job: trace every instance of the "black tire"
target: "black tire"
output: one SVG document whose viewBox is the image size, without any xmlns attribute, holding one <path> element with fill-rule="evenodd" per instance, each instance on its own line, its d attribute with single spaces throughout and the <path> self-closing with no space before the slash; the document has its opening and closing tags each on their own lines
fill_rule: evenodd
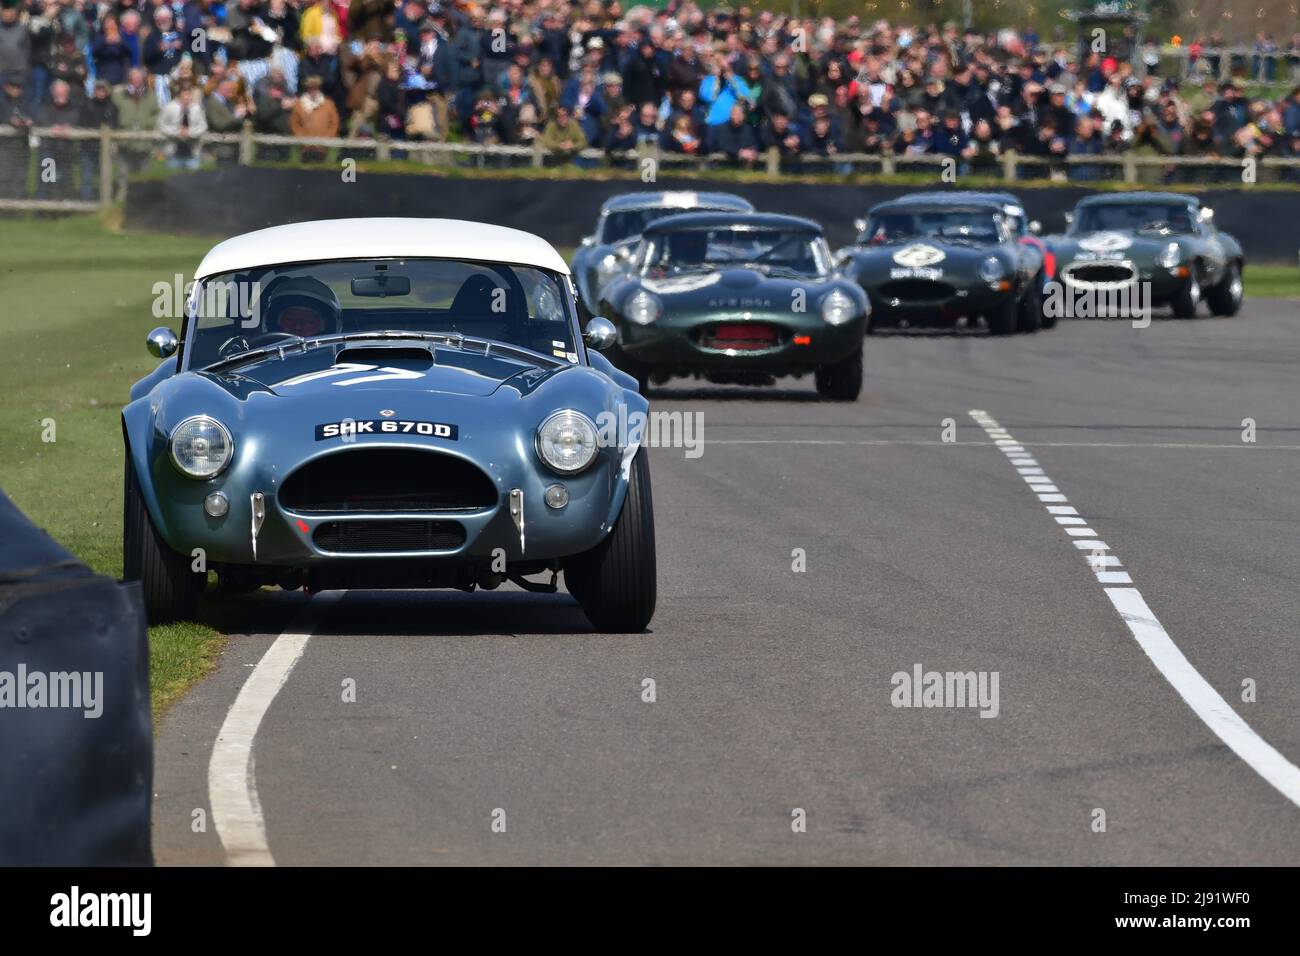
<svg viewBox="0 0 1300 956">
<path fill-rule="evenodd" d="M 989 334 L 995 336 L 1005 336 L 1013 334 L 1016 330 L 1019 310 L 1019 302 L 1016 298 L 1008 297 L 1005 301 L 985 314 Z"/>
<path fill-rule="evenodd" d="M 1053 328 L 1057 324 L 1058 316 L 1054 314 L 1049 314 L 1050 310 L 1044 309 L 1043 287 L 1048 283 L 1040 276 L 1035 279 L 1035 286 L 1038 296 L 1040 319 L 1040 328 L 1045 330 Z"/>
<path fill-rule="evenodd" d="M 564 561 L 565 586 L 581 605 L 595 629 L 606 633 L 641 633 L 654 615 L 657 589 L 654 520 L 647 450 L 643 447 L 636 453 L 631 466 L 630 483 L 621 513 L 610 533 L 596 547 Z"/>
<path fill-rule="evenodd" d="M 1226 268 L 1223 280 L 1217 285 L 1210 289 L 1206 295 L 1206 301 L 1213 315 L 1228 317 L 1235 316 L 1239 310 L 1243 299 L 1240 263 L 1230 262 Z"/>
<path fill-rule="evenodd" d="M 814 376 L 817 391 L 824 399 L 841 402 L 852 402 L 857 400 L 861 391 L 863 379 L 863 362 L 862 349 L 860 345 L 851 355 L 837 362 L 816 369 Z"/>
<path fill-rule="evenodd" d="M 1170 303 L 1173 313 L 1177 318 L 1184 319 L 1194 318 L 1201 299 L 1201 292 L 1195 266 L 1193 266 L 1191 276 L 1180 291 L 1173 297 Z"/>
<path fill-rule="evenodd" d="M 150 625 L 194 619 L 198 602 L 206 584 L 207 574 L 193 571 L 188 557 L 175 551 L 158 535 L 144 503 L 128 453 L 125 470 L 124 489 L 123 560 L 124 580 L 141 582 L 147 619 Z"/>
<path fill-rule="evenodd" d="M 1020 301 L 1017 312 L 1016 331 L 1020 333 L 1035 333 L 1042 327 L 1043 319 L 1043 314 L 1041 298 L 1035 289 L 1031 287 L 1026 289 Z"/>
</svg>

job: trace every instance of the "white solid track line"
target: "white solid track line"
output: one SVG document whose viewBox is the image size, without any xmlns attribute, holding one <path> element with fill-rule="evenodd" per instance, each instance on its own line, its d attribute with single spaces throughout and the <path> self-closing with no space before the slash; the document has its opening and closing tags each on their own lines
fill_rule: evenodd
<svg viewBox="0 0 1300 956">
<path fill-rule="evenodd" d="M 1261 737 L 1235 711 L 1184 656 L 1146 602 L 1110 546 L 1097 538 L 1095 530 L 1086 527 L 1064 527 L 1071 544 L 1085 553 L 1094 576 L 1144 652 L 1192 710 L 1213 733 L 1256 772 L 1294 804 L 1300 807 L 1300 769 Z M 1015 465 L 1023 454 L 1003 427 L 982 409 L 968 412 Z M 1062 526 L 1075 524 L 1076 509 L 1068 505 L 1064 494 L 1037 494 L 1040 500 L 1060 503 L 1046 505 L 1046 509 Z M 1036 493 L 1044 488 L 1042 484 L 1029 483 L 1027 487 Z"/>
<path fill-rule="evenodd" d="M 229 866 L 274 866 L 275 862 L 270 852 L 254 776 L 253 743 L 262 719 L 303 653 L 313 630 L 345 591 L 329 591 L 314 595 L 292 620 L 263 656 L 245 682 L 227 714 L 213 748 L 208 775 L 209 801 L 214 828 L 226 852 Z"/>
</svg>

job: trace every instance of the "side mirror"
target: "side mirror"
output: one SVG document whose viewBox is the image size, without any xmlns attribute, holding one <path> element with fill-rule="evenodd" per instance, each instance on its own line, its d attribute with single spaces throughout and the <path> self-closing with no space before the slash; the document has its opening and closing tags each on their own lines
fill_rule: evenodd
<svg viewBox="0 0 1300 956">
<path fill-rule="evenodd" d="M 1200 218 L 1202 222 L 1208 223 L 1212 221 L 1214 217 L 1214 210 L 1209 207 L 1202 207 L 1200 210 Z"/>
<path fill-rule="evenodd" d="M 1072 212 L 1066 212 L 1064 215 L 1064 220 L 1067 226 L 1072 224 L 1074 220 L 1074 216 Z"/>
<path fill-rule="evenodd" d="M 165 359 L 175 354 L 179 346 L 179 341 L 174 331 L 165 327 L 159 327 L 150 332 L 147 338 L 147 349 L 156 358 Z"/>
<path fill-rule="evenodd" d="M 857 233 L 861 234 L 866 229 L 866 220 L 863 218 L 857 218 L 852 221 Z"/>
<path fill-rule="evenodd" d="M 614 325 L 607 319 L 597 315 L 590 320 L 584 328 L 583 338 L 586 345 L 598 351 L 604 351 L 615 343 L 617 335 Z"/>
<path fill-rule="evenodd" d="M 1042 228 L 1041 222 L 1037 220 L 1031 220 L 1028 224 L 1028 229 L 1031 234 L 1036 235 L 1041 234 Z"/>
<path fill-rule="evenodd" d="M 581 245 L 584 247 L 588 247 L 594 245 L 595 241 L 594 236 L 586 236 L 581 239 Z"/>
</svg>

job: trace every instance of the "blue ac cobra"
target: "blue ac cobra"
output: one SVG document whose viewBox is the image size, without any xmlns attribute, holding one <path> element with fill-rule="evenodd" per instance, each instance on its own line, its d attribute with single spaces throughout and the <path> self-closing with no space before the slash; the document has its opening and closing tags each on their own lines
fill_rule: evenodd
<svg viewBox="0 0 1300 956">
<path fill-rule="evenodd" d="M 126 579 L 140 581 L 151 622 L 191 619 L 212 570 L 223 588 L 238 591 L 271 584 L 287 588 L 495 588 L 508 579 L 529 590 L 556 591 L 560 575 L 597 630 L 641 632 L 653 616 L 656 592 L 654 528 L 648 459 L 635 424 L 648 410 L 635 382 L 596 351 L 614 343 L 614 327 L 598 317 L 579 330 L 573 284 L 566 263 L 548 243 L 525 232 L 474 223 L 428 219 L 357 219 L 283 225 L 228 240 L 210 250 L 195 274 L 179 335 L 164 327 L 149 334 L 149 351 L 165 361 L 133 387 L 122 417 L 125 446 L 124 563 Z"/>
</svg>

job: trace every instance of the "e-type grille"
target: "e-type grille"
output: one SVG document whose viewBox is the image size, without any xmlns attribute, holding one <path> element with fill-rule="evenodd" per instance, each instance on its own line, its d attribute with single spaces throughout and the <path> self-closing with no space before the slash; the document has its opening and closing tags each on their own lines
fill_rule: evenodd
<svg viewBox="0 0 1300 956">
<path fill-rule="evenodd" d="M 478 467 L 453 456 L 418 449 L 365 447 L 324 456 L 297 469 L 285 481 L 278 494 L 279 503 L 288 510 L 306 514 L 325 514 L 349 512 L 436 512 L 480 510 L 496 506 L 500 497 L 494 483 Z"/>
<path fill-rule="evenodd" d="M 318 526 L 313 535 L 313 541 L 321 550 L 336 553 L 390 553 L 447 551 L 456 549 L 464 543 L 466 536 L 463 526 L 457 522 L 416 519 L 362 519 L 353 521 L 327 521 Z"/>
<path fill-rule="evenodd" d="M 1094 284 L 1099 283 L 1126 283 L 1132 281 L 1135 277 L 1134 269 L 1129 265 L 1121 263 L 1075 265 L 1069 269 L 1068 278 L 1073 282 Z"/>
<path fill-rule="evenodd" d="M 699 341 L 702 347 L 709 349 L 725 350 L 756 351 L 774 348 L 780 345 L 783 337 L 781 329 L 774 325 L 760 322 L 744 322 L 742 323 L 725 323 L 706 326 L 699 332 Z"/>
<path fill-rule="evenodd" d="M 886 301 L 891 303 L 896 300 L 901 304 L 943 303 L 954 295 L 954 288 L 947 283 L 924 279 L 900 279 L 883 284 L 879 289 L 877 295 Z"/>
</svg>

